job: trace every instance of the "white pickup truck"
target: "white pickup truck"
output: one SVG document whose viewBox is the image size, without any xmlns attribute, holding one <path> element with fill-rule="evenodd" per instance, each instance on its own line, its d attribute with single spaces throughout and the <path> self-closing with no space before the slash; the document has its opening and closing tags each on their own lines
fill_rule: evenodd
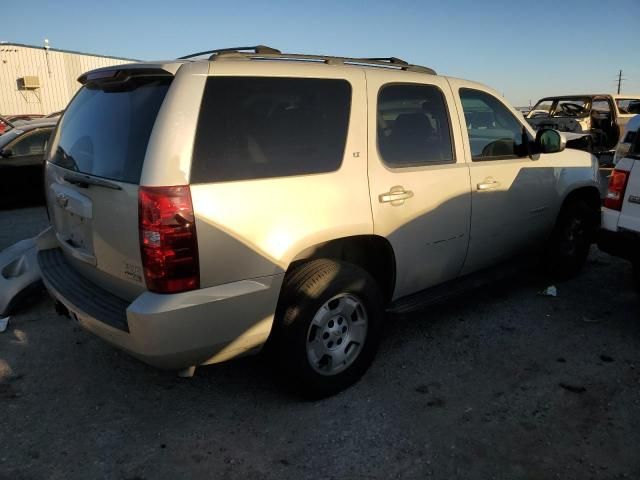
<svg viewBox="0 0 640 480">
<path fill-rule="evenodd" d="M 601 230 L 598 242 L 600 249 L 610 254 L 624 258 L 632 262 L 636 288 L 640 291 L 640 136 L 636 134 L 625 157 L 619 158 L 610 178 L 602 215 Z"/>
</svg>

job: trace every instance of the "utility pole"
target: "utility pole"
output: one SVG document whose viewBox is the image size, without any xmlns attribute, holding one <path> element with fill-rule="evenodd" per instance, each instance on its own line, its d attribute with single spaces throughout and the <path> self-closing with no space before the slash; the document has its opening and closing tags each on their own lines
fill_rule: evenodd
<svg viewBox="0 0 640 480">
<path fill-rule="evenodd" d="M 619 70 L 618 82 L 617 93 L 620 94 L 621 92 L 622 76 L 622 70 Z"/>
</svg>

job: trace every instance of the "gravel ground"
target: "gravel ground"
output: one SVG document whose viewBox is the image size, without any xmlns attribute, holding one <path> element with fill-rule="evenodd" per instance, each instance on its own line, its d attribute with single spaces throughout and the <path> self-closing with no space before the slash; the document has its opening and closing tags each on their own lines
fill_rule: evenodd
<svg viewBox="0 0 640 480">
<path fill-rule="evenodd" d="M 640 298 L 632 291 L 629 265 L 593 249 L 584 273 L 573 280 L 557 284 L 559 295 L 555 298 L 536 295 L 545 285 L 544 280 L 526 275 L 467 295 L 464 299 L 407 316 L 390 318 L 378 357 L 367 375 L 351 389 L 325 401 L 302 402 L 281 390 L 259 356 L 199 369 L 193 379 L 178 379 L 174 374 L 147 367 L 78 328 L 71 320 L 55 315 L 51 301 L 46 296 L 12 318 L 9 329 L 0 335 L 0 479 L 76 479 L 275 478 L 374 479 L 409 478 L 464 479 L 640 479 Z M 42 208 L 0 213 L 0 248 L 37 232 L 47 221 Z"/>
</svg>

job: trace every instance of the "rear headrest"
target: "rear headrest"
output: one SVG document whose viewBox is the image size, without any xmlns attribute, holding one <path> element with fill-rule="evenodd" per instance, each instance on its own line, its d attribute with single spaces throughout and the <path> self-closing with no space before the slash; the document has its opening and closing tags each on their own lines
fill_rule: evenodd
<svg viewBox="0 0 640 480">
<path fill-rule="evenodd" d="M 423 113 L 412 113 L 410 114 L 402 114 L 397 117 L 393 129 L 394 134 L 398 132 L 409 133 L 418 133 L 427 134 L 433 129 L 428 118 Z"/>
</svg>

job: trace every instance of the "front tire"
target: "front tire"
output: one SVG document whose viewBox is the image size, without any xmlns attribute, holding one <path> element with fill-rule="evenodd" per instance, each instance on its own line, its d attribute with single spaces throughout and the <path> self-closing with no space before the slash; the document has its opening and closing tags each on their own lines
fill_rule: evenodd
<svg viewBox="0 0 640 480">
<path fill-rule="evenodd" d="M 307 398 L 322 398 L 335 394 L 356 382 L 365 372 L 373 361 L 379 343 L 384 312 L 380 291 L 376 283 L 367 272 L 352 264 L 331 260 L 313 260 L 298 267 L 287 275 L 278 307 L 273 349 L 276 356 L 278 367 L 292 387 Z"/>
<path fill-rule="evenodd" d="M 548 270 L 555 276 L 562 278 L 568 278 L 577 274 L 583 267 L 589 254 L 590 246 L 594 239 L 597 223 L 594 219 L 595 213 L 583 199 L 570 199 L 562 208 L 557 220 L 551 239 L 547 256 L 548 264 Z"/>
</svg>

